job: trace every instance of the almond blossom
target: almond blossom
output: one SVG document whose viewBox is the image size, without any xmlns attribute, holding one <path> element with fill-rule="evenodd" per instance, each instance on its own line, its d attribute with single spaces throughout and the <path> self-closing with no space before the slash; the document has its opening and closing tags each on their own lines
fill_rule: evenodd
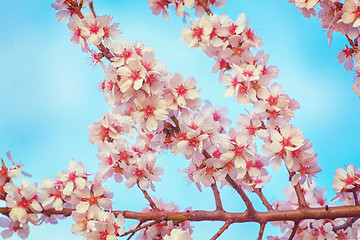
<svg viewBox="0 0 360 240">
<path fill-rule="evenodd" d="M 22 223 L 21 223 L 18 221 L 11 221 L 10 219 L 6 218 L 0 218 L 0 227 L 5 228 L 7 228 L 1 232 L 1 236 L 3 239 L 7 239 L 13 236 L 14 233 L 16 232 L 18 236 L 22 239 L 26 239 L 28 237 L 29 233 L 29 227 L 27 223 L 28 222 Z"/>
<path fill-rule="evenodd" d="M 343 13 L 340 21 L 345 22 L 343 23 L 349 24 L 351 23 L 353 27 L 359 27 L 360 25 L 360 6 L 358 2 L 359 1 L 352 0 L 348 0 L 346 1 L 345 1 L 343 6 L 342 9 Z"/>
<path fill-rule="evenodd" d="M 353 193 L 354 195 L 359 196 L 360 194 L 360 168 L 356 169 L 354 164 L 349 164 L 346 168 L 346 170 L 342 168 L 338 168 L 334 176 L 334 181 L 332 184 L 332 188 L 333 186 L 335 193 L 336 191 L 336 195 L 335 199 L 345 197 L 342 195 L 349 195 L 352 199 L 352 195 L 348 193 L 354 192 Z"/>
<path fill-rule="evenodd" d="M 85 188 L 87 184 L 87 174 L 85 171 L 83 163 L 79 162 L 79 163 L 74 159 L 73 158 L 70 162 L 67 172 L 60 172 L 57 177 L 63 183 L 65 187 L 63 190 L 63 194 L 67 196 L 71 195 L 75 188 L 80 190 Z"/>
<path fill-rule="evenodd" d="M 100 184 L 96 183 L 94 183 L 90 188 L 86 187 L 82 189 L 77 189 L 75 193 L 75 196 L 80 199 L 80 201 L 76 206 L 76 212 L 81 214 L 82 213 L 87 213 L 88 218 L 92 218 L 97 217 L 101 208 L 107 210 L 111 209 L 112 205 L 112 201 L 110 200 L 113 196 L 109 189 L 103 188 Z"/>
<path fill-rule="evenodd" d="M 189 78 L 184 81 L 183 77 L 181 73 L 175 73 L 170 80 L 169 86 L 171 90 L 175 100 L 180 108 L 184 108 L 185 106 L 194 107 L 194 108 L 201 103 L 199 102 L 201 101 L 195 101 L 198 97 L 200 93 L 200 91 L 196 89 L 196 80 L 193 78 Z"/>
<path fill-rule="evenodd" d="M 54 9 L 59 10 L 56 15 L 57 19 L 62 22 L 67 20 L 70 17 L 68 16 L 72 16 L 74 13 L 71 9 L 68 4 L 68 0 L 56 0 L 56 2 L 55 2 L 51 5 Z M 88 6 L 89 2 L 88 0 L 83 0 L 82 3 L 81 8 L 85 8 Z"/>
<path fill-rule="evenodd" d="M 157 96 L 154 96 L 150 99 L 146 99 L 144 95 L 139 95 L 135 101 L 136 109 L 134 113 L 134 118 L 136 122 L 142 124 L 148 131 L 152 131 L 156 130 L 160 126 L 161 122 L 169 118 L 169 113 L 167 109 L 168 103 L 164 100 Z"/>
<path fill-rule="evenodd" d="M 195 19 L 191 24 L 191 29 L 182 29 L 181 32 L 183 36 L 180 40 L 182 42 L 190 42 L 189 44 L 189 48 L 196 48 L 200 46 L 199 44 L 202 43 L 208 45 L 210 40 L 210 34 L 212 30 L 212 28 L 208 16 L 203 16 L 203 17 L 199 19 Z"/>
<path fill-rule="evenodd" d="M 7 193 L 6 198 L 6 203 L 7 207 L 12 208 L 8 216 L 14 221 L 18 221 L 23 224 L 29 221 L 33 223 L 37 223 L 37 217 L 36 213 L 37 213 L 43 210 L 39 202 L 38 195 L 38 189 L 36 184 L 31 182 L 27 179 L 23 179 L 19 187 L 17 187 L 13 182 L 8 182 L 4 187 L 5 192 Z M 34 214 L 27 213 L 30 209 Z"/>
</svg>

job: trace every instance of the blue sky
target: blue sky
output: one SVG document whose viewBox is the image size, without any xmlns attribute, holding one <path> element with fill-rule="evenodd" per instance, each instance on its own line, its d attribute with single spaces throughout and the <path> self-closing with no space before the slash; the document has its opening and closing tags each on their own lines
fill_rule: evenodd
<svg viewBox="0 0 360 240">
<path fill-rule="evenodd" d="M 101 68 L 91 66 L 87 55 L 69 41 L 70 35 L 65 23 L 59 23 L 55 17 L 56 11 L 50 7 L 51 1 L 20 1 L 0 0 L 0 19 L 2 23 L 0 70 L 0 156 L 5 157 L 6 151 L 11 151 L 14 159 L 24 164 L 24 171 L 33 174 L 32 181 L 40 182 L 44 177 L 55 177 L 57 172 L 66 169 L 70 160 L 74 158 L 85 163 L 88 170 L 93 173 L 97 170 L 96 147 L 89 144 L 87 127 L 102 117 L 104 110 L 110 110 L 97 86 L 105 77 Z M 309 138 L 318 154 L 319 164 L 323 170 L 318 179 L 318 185 L 327 187 L 332 199 L 331 184 L 336 168 L 352 163 L 358 164 L 359 134 L 360 101 L 351 90 L 353 74 L 345 71 L 342 65 L 337 63 L 337 55 L 346 42 L 343 36 L 334 34 L 333 46 L 328 46 L 325 32 L 317 19 L 307 19 L 293 6 L 285 1 L 242 0 L 230 1 L 225 8 L 214 10 L 216 14 L 226 13 L 234 20 L 243 11 L 250 20 L 250 25 L 262 39 L 264 43 L 263 50 L 270 55 L 270 64 L 280 67 L 280 75 L 277 81 L 283 86 L 283 90 L 298 101 L 301 107 L 292 123 L 303 131 L 305 137 Z M 219 87 L 216 74 L 210 73 L 213 62 L 198 49 L 188 49 L 185 44 L 179 43 L 180 29 L 189 26 L 170 12 L 170 21 L 163 21 L 161 17 L 152 15 L 145 0 L 125 1 L 102 0 L 94 3 L 97 15 L 108 14 L 114 16 L 114 21 L 119 22 L 124 38 L 134 42 L 139 39 L 156 50 L 157 58 L 168 64 L 168 72 L 182 72 L 185 77 L 193 76 L 198 81 L 202 99 L 210 99 L 215 104 L 229 107 L 233 122 L 243 109 L 232 99 L 222 99 L 223 87 Z M 213 209 L 214 204 L 210 190 L 199 193 L 192 184 L 188 185 L 183 174 L 177 173 L 177 169 L 186 167 L 187 162 L 182 158 L 163 154 L 158 161 L 165 169 L 164 181 L 158 185 L 155 195 L 167 201 L 173 201 L 183 209 L 191 205 L 195 209 Z M 31 227 L 29 239 L 82 239 L 70 233 L 71 221 L 66 220 L 55 226 L 47 224 L 40 227 Z M 136 189 L 127 190 L 122 184 L 117 185 L 110 182 L 106 185 L 117 193 L 114 205 L 121 209 L 139 210 L 147 203 Z M 249 233 L 249 238 L 254 239 L 257 234 L 258 224 L 238 224 L 231 226 L 220 239 L 238 239 L 239 232 L 245 239 L 244 229 Z M 281 171 L 274 174 L 268 188 L 265 192 L 271 201 L 281 198 L 281 187 L 288 177 Z M 222 224 L 194 223 L 194 239 L 209 239 Z M 223 188 L 223 198 L 225 209 L 229 211 L 239 211 L 243 210 L 241 201 L 233 191 Z M 265 234 L 278 231 L 268 227 Z"/>
</svg>

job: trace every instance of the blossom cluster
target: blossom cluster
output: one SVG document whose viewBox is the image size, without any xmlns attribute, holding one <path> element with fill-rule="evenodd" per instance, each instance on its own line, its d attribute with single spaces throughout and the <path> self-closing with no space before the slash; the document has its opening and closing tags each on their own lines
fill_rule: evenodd
<svg viewBox="0 0 360 240">
<path fill-rule="evenodd" d="M 227 16 L 212 14 L 203 16 L 192 21 L 190 29 L 183 29 L 181 42 L 189 42 L 190 49 L 200 47 L 208 56 L 214 58 L 216 62 L 213 68 L 213 72 L 220 72 L 218 80 L 226 85 L 225 97 L 235 97 L 239 103 L 245 105 L 249 103 L 253 105 L 254 112 L 247 118 L 242 117 L 240 123 L 240 129 L 245 129 L 249 138 L 248 142 L 254 142 L 253 137 L 257 137 L 263 140 L 262 151 L 271 162 L 270 166 L 277 171 L 280 167 L 283 161 L 290 172 L 295 173 L 291 176 L 293 184 L 311 182 L 312 177 L 321 170 L 317 164 L 317 157 L 308 139 L 304 139 L 302 132 L 288 122 L 294 117 L 294 111 L 299 108 L 298 102 L 282 92 L 281 84 L 270 82 L 278 76 L 278 69 L 273 66 L 268 66 L 268 55 L 258 49 L 262 44 L 260 37 L 249 27 L 249 23 L 244 14 L 240 14 L 235 22 Z M 263 170 L 257 169 L 261 172 L 268 174 Z M 251 149 L 248 144 L 247 149 Z"/>
<path fill-rule="evenodd" d="M 71 214 L 75 222 L 72 229 L 74 234 L 83 233 L 84 239 L 109 239 L 105 237 L 112 235 L 115 237 L 124 233 L 124 228 L 120 226 L 124 224 L 124 220 L 122 215 L 117 215 L 117 222 L 113 213 L 111 213 L 112 205 L 111 199 L 113 195 L 109 189 L 103 188 L 99 182 L 94 181 L 90 181 L 82 163 L 72 159 L 67 171 L 60 172 L 55 179 L 46 178 L 42 181 L 40 187 L 28 179 L 22 179 L 18 186 L 12 179 L 19 177 L 21 165 L 13 163 L 12 167 L 8 169 L 3 161 L 1 173 L 1 178 L 2 200 L 6 200 L 6 207 L 10 208 L 9 215 L 9 219 L 1 218 L 0 223 L 2 228 L 8 228 L 1 233 L 2 238 L 10 238 L 15 231 L 22 239 L 27 237 L 29 233 L 29 223 L 38 225 L 44 222 L 56 223 L 61 214 L 56 214 L 65 208 L 74 210 Z"/>
<path fill-rule="evenodd" d="M 344 35 L 345 35 L 349 43 L 338 55 L 338 59 L 339 63 L 344 63 L 345 70 L 350 71 L 354 70 L 355 74 L 354 80 L 355 80 L 352 90 L 357 92 L 357 96 L 360 97 L 360 90 L 359 92 L 360 84 L 360 64 L 359 41 L 360 33 L 359 29 L 360 23 L 359 17 L 360 7 L 359 1 L 353 0 L 313 0 L 309 1 L 299 0 L 288 0 L 300 9 L 304 16 L 308 18 L 312 16 L 317 16 L 321 20 L 322 28 L 327 29 L 327 34 L 329 45 L 331 44 L 333 32 L 339 32 Z"/>
</svg>

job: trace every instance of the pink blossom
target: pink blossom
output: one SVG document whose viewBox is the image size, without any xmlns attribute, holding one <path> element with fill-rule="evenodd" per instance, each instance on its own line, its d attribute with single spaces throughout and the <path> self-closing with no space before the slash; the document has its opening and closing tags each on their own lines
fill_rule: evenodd
<svg viewBox="0 0 360 240">
<path fill-rule="evenodd" d="M 149 131 L 153 131 L 157 129 L 160 125 L 160 121 L 163 121 L 169 118 L 169 113 L 167 109 L 168 103 L 164 100 L 158 96 L 154 96 L 148 100 L 144 95 L 139 95 L 134 101 L 136 106 L 136 110 L 134 113 L 134 118 L 136 122 L 141 124 Z"/>
<path fill-rule="evenodd" d="M 99 212 L 101 207 L 102 208 L 108 210 L 112 208 L 112 201 L 110 200 L 113 196 L 109 189 L 104 188 L 98 183 L 94 183 L 91 187 L 90 189 L 86 187 L 82 189 L 77 189 L 75 192 L 76 197 L 80 199 L 81 200 L 76 206 L 76 212 L 81 214 L 83 213 L 87 213 L 88 218 L 93 218 L 98 216 L 98 212 Z"/>
<path fill-rule="evenodd" d="M 153 14 L 158 15 L 159 15 L 161 12 L 164 19 L 164 20 L 168 20 L 169 16 L 167 11 L 166 8 L 168 8 L 169 2 L 165 0 L 148 0 L 148 3 Z"/>
<path fill-rule="evenodd" d="M 149 154 L 144 154 L 140 157 L 135 157 L 129 160 L 130 165 L 126 172 L 124 173 L 126 178 L 127 178 L 126 185 L 129 188 L 133 187 L 137 183 L 142 190 L 147 190 L 150 186 L 152 190 L 155 190 L 155 185 L 154 187 L 153 181 L 159 182 L 161 180 L 160 177 L 163 173 L 163 168 L 155 166 L 156 162 L 156 154 L 152 153 L 147 153 Z"/>
<path fill-rule="evenodd" d="M 347 24 L 351 24 L 354 27 L 359 27 L 360 25 L 360 6 L 358 1 L 354 0 L 348 0 L 346 1 L 345 1 L 343 6 L 342 9 L 343 14 L 342 14 L 341 18 L 340 22 L 341 21 Z"/>
<path fill-rule="evenodd" d="M 348 46 L 345 46 L 347 47 L 338 54 L 338 59 L 339 63 L 344 63 L 344 66 L 347 71 L 351 71 L 353 69 L 354 65 L 354 61 L 353 59 L 354 53 L 352 48 L 348 48 Z"/>
<path fill-rule="evenodd" d="M 4 228 L 8 228 L 4 230 L 1 233 L 2 238 L 5 239 L 9 238 L 13 236 L 14 232 L 16 232 L 18 236 L 22 239 L 26 239 L 28 237 L 29 233 L 29 227 L 27 222 L 23 223 L 21 223 L 18 221 L 11 221 L 10 219 L 6 218 L 0 218 L 0 227 Z"/>
<path fill-rule="evenodd" d="M 70 16 L 74 14 L 74 13 L 69 7 L 67 4 L 68 0 L 56 0 L 56 2 L 51 5 L 54 9 L 59 10 L 56 15 L 57 19 L 61 22 L 66 21 L 69 17 Z M 84 0 L 82 6 L 82 8 L 84 8 L 88 6 L 89 2 L 88 0 Z"/>
<path fill-rule="evenodd" d="M 84 21 L 83 21 L 79 18 L 76 16 L 72 16 L 74 17 L 71 17 L 69 22 L 68 25 L 69 30 L 73 31 L 72 32 L 71 42 L 75 44 L 80 44 L 81 47 L 84 52 L 90 51 L 87 41 L 87 39 L 90 35 L 90 33 L 89 31 L 84 24 Z"/>
<path fill-rule="evenodd" d="M 24 223 L 28 221 L 35 223 L 37 222 L 37 218 L 36 214 L 29 214 L 28 211 L 30 210 L 35 213 L 37 213 L 43 210 L 39 202 L 37 185 L 31 182 L 27 179 L 23 179 L 19 187 L 17 187 L 13 182 L 8 182 L 4 187 L 5 192 L 7 193 L 6 198 L 6 204 L 10 209 L 9 217 L 14 221 L 19 221 L 20 223 Z"/>
<path fill-rule="evenodd" d="M 169 85 L 170 88 L 175 100 L 180 108 L 190 107 L 192 108 L 197 107 L 201 103 L 198 101 L 193 101 L 199 97 L 200 92 L 196 87 L 196 80 L 193 78 L 188 78 L 184 81 L 183 77 L 181 73 L 175 73 L 170 80 Z"/>
<path fill-rule="evenodd" d="M 204 15 L 201 19 L 198 18 L 191 22 L 191 29 L 181 29 L 182 37 L 180 40 L 182 43 L 189 42 L 189 48 L 196 48 L 200 46 L 200 43 L 207 45 L 210 43 L 210 34 L 212 30 L 212 28 L 209 20 L 209 16 Z"/>
<path fill-rule="evenodd" d="M 82 162 L 77 163 L 75 159 L 71 159 L 67 172 L 60 172 L 57 176 L 60 181 L 64 184 L 65 188 L 63 189 L 63 193 L 65 196 L 69 196 L 73 192 L 75 188 L 78 189 L 84 189 L 87 184 L 87 174 L 85 171 L 84 166 Z"/>
<path fill-rule="evenodd" d="M 332 186 L 336 192 L 346 192 L 350 190 L 355 188 L 357 184 L 360 184 L 360 171 L 359 169 L 357 173 L 354 164 L 350 164 L 346 167 L 346 171 L 342 168 L 338 168 L 334 176 L 334 181 L 332 184 Z"/>
</svg>

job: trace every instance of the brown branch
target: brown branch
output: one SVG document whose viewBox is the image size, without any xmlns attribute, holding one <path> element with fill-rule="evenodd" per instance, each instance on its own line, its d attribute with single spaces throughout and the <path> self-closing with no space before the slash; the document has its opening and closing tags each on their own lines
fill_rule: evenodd
<svg viewBox="0 0 360 240">
<path fill-rule="evenodd" d="M 212 156 L 205 150 L 203 150 L 202 153 L 205 157 L 207 159 L 211 158 Z"/>
<path fill-rule="evenodd" d="M 153 210 L 157 211 L 159 210 L 154 202 L 150 196 L 147 192 L 146 190 L 141 189 L 141 186 L 140 188 L 139 183 L 137 183 L 137 184 L 139 188 L 142 192 L 144 196 L 147 200 L 149 202 L 150 206 Z"/>
<path fill-rule="evenodd" d="M 177 118 L 174 116 L 169 117 L 171 118 L 175 125 L 176 129 L 177 132 L 181 131 L 180 130 L 179 122 Z"/>
<path fill-rule="evenodd" d="M 258 236 L 258 240 L 262 240 L 262 239 L 264 232 L 266 224 L 267 223 L 260 223 L 260 227 Z"/>
<path fill-rule="evenodd" d="M 223 232 L 230 226 L 232 222 L 231 220 L 227 220 L 225 223 L 219 230 L 210 240 L 215 240 L 219 237 L 220 237 Z"/>
<path fill-rule="evenodd" d="M 164 219 L 164 221 L 222 221 L 227 222 L 230 218 L 233 223 L 254 222 L 263 223 L 274 221 L 299 221 L 305 219 L 325 219 L 348 218 L 352 217 L 356 218 L 360 218 L 360 206 L 350 205 L 352 206 L 339 206 L 315 208 L 310 208 L 290 210 L 277 210 L 262 212 L 256 212 L 250 219 L 247 212 L 236 213 L 221 211 L 207 211 L 199 210 L 180 212 L 157 211 L 145 212 L 121 211 L 111 211 L 115 216 L 122 215 L 127 219 L 136 219 L 143 222 L 159 219 Z M 54 215 L 70 216 L 75 209 L 69 209 L 65 208 L 61 211 L 57 211 L 53 209 L 48 209 L 41 212 L 38 214 L 44 214 L 49 216 Z M 0 214 L 8 216 L 11 209 L 3 206 L 0 210 Z M 29 210 L 28 213 L 35 213 Z"/>
<path fill-rule="evenodd" d="M 136 232 L 132 232 L 134 233 L 131 233 L 129 237 L 126 239 L 129 240 L 134 236 Z M 136 228 L 140 227 L 143 222 L 140 221 L 136 227 Z M 123 233 L 123 235 L 124 235 L 124 234 Z M 122 236 L 122 235 L 121 234 L 121 236 Z"/>
<path fill-rule="evenodd" d="M 253 186 L 254 191 L 259 197 L 263 204 L 267 209 L 269 211 L 273 210 L 272 206 L 268 201 L 264 195 L 261 189 L 257 188 L 254 188 Z"/>
<path fill-rule="evenodd" d="M 355 203 L 355 205 L 360 205 L 359 200 L 357 194 L 357 186 L 355 186 L 355 187 L 352 191 Z"/>
<path fill-rule="evenodd" d="M 223 211 L 223 208 L 221 200 L 219 191 L 215 180 L 215 183 L 212 184 L 211 187 L 214 195 L 216 207 L 216 210 Z"/>
<path fill-rule="evenodd" d="M 90 0 L 89 5 L 89 7 L 95 19 L 97 17 L 95 13 L 94 7 L 93 4 L 93 0 Z"/>
<path fill-rule="evenodd" d="M 352 48 L 353 48 L 354 52 L 358 52 L 358 47 L 350 37 L 346 34 L 345 35 L 348 41 Z"/>
<path fill-rule="evenodd" d="M 113 61 L 111 60 L 114 56 L 107 47 L 104 46 L 103 43 L 99 43 L 101 44 L 97 45 L 97 47 L 106 58 L 111 62 Z"/>
<path fill-rule="evenodd" d="M 150 227 L 164 220 L 164 218 L 160 218 L 162 219 L 156 219 L 152 222 L 142 225 L 141 226 L 142 222 L 139 223 L 137 227 L 122 234 L 119 236 L 121 237 L 131 234 L 133 234 L 142 229 Z"/>
<path fill-rule="evenodd" d="M 84 17 L 81 11 L 82 5 L 80 2 L 79 6 L 76 2 L 72 1 L 72 2 L 65 1 L 65 2 L 68 6 L 68 8 L 72 14 L 74 13 L 78 16 L 79 16 L 80 19 L 83 19 Z"/>
<path fill-rule="evenodd" d="M 266 207 L 268 211 L 273 210 L 272 206 L 268 201 L 264 195 L 261 189 L 262 188 L 256 188 L 254 183 L 252 186 L 253 191 L 257 194 L 260 199 L 265 207 Z M 248 173 L 246 173 L 245 177 L 248 182 L 252 182 L 252 180 Z"/>
<path fill-rule="evenodd" d="M 356 222 L 359 218 L 360 220 L 360 216 L 356 217 L 353 217 L 348 221 L 341 225 L 335 226 L 334 225 L 333 231 L 337 232 L 338 231 L 342 230 L 346 230 L 347 228 L 352 226 L 352 224 Z"/>
<path fill-rule="evenodd" d="M 295 184 L 297 185 L 293 185 L 295 191 L 298 199 L 299 209 L 308 208 L 308 204 L 307 204 L 305 199 L 303 190 L 299 183 Z M 290 172 L 288 169 L 289 173 L 289 181 L 292 182 L 292 178 L 295 174 L 295 172 Z"/>
<path fill-rule="evenodd" d="M 256 212 L 256 211 L 253 206 L 252 203 L 244 191 L 241 187 L 240 185 L 239 185 L 227 174 L 225 178 L 230 185 L 235 189 L 243 200 L 245 204 L 247 207 L 247 211 L 249 215 L 249 216 L 253 216 Z"/>
<path fill-rule="evenodd" d="M 294 224 L 292 231 L 289 237 L 289 240 L 292 240 L 294 237 L 299 226 L 300 221 L 295 221 Z"/>
</svg>

